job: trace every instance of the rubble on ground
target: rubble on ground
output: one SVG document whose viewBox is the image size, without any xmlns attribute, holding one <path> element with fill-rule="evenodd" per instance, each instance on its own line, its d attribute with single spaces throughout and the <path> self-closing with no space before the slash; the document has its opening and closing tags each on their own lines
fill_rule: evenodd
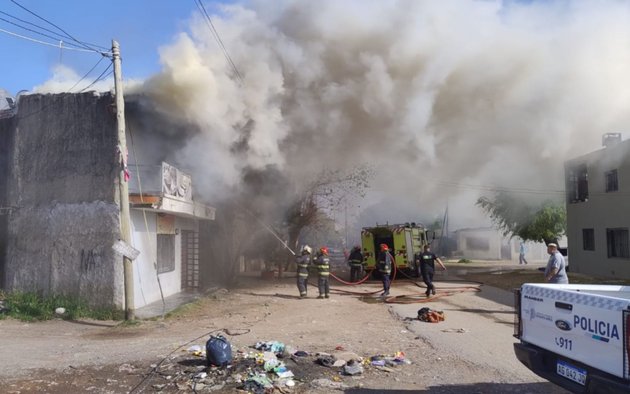
<svg viewBox="0 0 630 394">
<path fill-rule="evenodd" d="M 227 367 L 207 366 L 206 350 L 203 345 L 192 345 L 154 365 L 141 384 L 158 392 L 221 392 L 231 390 L 256 394 L 266 394 L 276 392 L 289 393 L 297 390 L 300 386 L 335 390 L 341 390 L 361 386 L 362 375 L 368 373 L 394 373 L 399 367 L 412 363 L 405 358 L 403 351 L 388 355 L 376 355 L 364 357 L 352 352 L 334 350 L 330 353 L 320 352 L 310 352 L 292 347 L 277 341 L 259 342 L 249 348 L 233 349 L 233 360 Z M 125 371 L 134 368 L 124 363 L 120 368 Z"/>
</svg>

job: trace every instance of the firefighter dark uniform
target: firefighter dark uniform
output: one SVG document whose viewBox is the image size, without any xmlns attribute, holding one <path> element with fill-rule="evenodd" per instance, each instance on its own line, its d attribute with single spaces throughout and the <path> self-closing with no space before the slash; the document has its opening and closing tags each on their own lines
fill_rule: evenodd
<svg viewBox="0 0 630 394">
<path fill-rule="evenodd" d="M 315 257 L 313 264 L 317 267 L 318 273 L 318 284 L 319 296 L 316 298 L 329 298 L 329 280 L 330 268 L 328 254 L 328 250 L 326 247 L 322 247 Z"/>
<path fill-rule="evenodd" d="M 381 276 L 383 287 L 383 292 L 380 296 L 385 296 L 389 295 L 391 280 L 390 276 L 392 268 L 392 264 L 394 260 L 392 256 L 389 252 L 388 246 L 385 243 L 380 245 L 381 250 L 378 257 L 378 261 L 377 266 Z"/>
<path fill-rule="evenodd" d="M 350 267 L 350 281 L 355 282 L 359 280 L 362 272 L 364 260 L 360 247 L 356 246 L 352 250 L 348 258 L 348 263 Z"/>
<path fill-rule="evenodd" d="M 420 272 L 422 276 L 423 280 L 427 287 L 426 293 L 427 297 L 431 294 L 436 295 L 435 287 L 433 283 L 433 279 L 435 271 L 435 262 L 437 261 L 445 271 L 446 269 L 442 262 L 435 254 L 430 251 L 430 248 L 427 244 L 424 248 L 424 252 L 416 256 L 416 263 L 419 263 L 420 267 Z"/>
<path fill-rule="evenodd" d="M 302 249 L 301 255 L 297 256 L 296 255 L 297 276 L 297 286 L 301 297 L 303 298 L 307 296 L 307 290 L 308 276 L 309 274 L 308 269 L 311 257 L 311 248 L 305 245 Z"/>
</svg>

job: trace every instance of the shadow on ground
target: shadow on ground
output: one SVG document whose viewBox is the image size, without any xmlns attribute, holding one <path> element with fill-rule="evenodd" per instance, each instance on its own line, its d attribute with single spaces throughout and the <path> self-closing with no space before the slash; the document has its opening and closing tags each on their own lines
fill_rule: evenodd
<svg viewBox="0 0 630 394">
<path fill-rule="evenodd" d="M 439 394 L 474 394 L 497 393 L 521 393 L 560 394 L 568 392 L 550 383 L 477 383 L 473 384 L 451 385 L 440 386 L 436 386 L 420 390 L 393 390 L 371 389 L 364 389 L 358 388 L 345 390 L 344 393 L 349 394 L 374 394 L 378 393 L 391 394 L 405 394 L 416 393 Z"/>
</svg>

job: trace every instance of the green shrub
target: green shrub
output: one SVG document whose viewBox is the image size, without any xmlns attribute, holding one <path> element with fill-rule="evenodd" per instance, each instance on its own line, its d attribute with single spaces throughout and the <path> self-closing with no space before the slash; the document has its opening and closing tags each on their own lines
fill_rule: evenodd
<svg viewBox="0 0 630 394">
<path fill-rule="evenodd" d="M 468 259 L 464 258 L 462 259 L 461 259 L 456 263 L 463 264 L 468 264 L 472 263 L 472 261 Z"/>
<path fill-rule="evenodd" d="M 9 293 L 0 293 L 0 300 L 4 300 L 4 307 L 9 310 L 0 315 L 0 317 L 9 316 L 24 321 L 35 321 L 48 320 L 57 317 L 67 320 L 74 320 L 80 318 L 91 318 L 99 320 L 117 320 L 121 319 L 124 313 L 112 308 L 91 308 L 83 301 L 76 297 L 57 295 L 43 297 L 31 292 L 11 292 Z M 62 315 L 55 315 L 55 309 L 60 307 L 65 308 L 65 313 Z"/>
</svg>

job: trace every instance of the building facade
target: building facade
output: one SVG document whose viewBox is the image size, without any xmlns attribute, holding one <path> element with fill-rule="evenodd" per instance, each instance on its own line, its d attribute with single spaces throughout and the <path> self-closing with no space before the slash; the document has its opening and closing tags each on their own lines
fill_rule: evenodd
<svg viewBox="0 0 630 394">
<path fill-rule="evenodd" d="M 481 227 L 479 228 L 466 228 L 455 231 L 455 238 L 457 245 L 456 255 L 465 258 L 473 260 L 505 260 L 519 263 L 519 256 L 521 239 L 517 237 L 510 238 L 503 235 L 502 232 L 492 227 Z M 546 261 L 549 257 L 546 246 L 542 243 L 527 241 L 525 244 L 525 259 L 529 262 L 537 262 Z M 561 240 L 561 245 L 566 244 Z"/>
<path fill-rule="evenodd" d="M 567 214 L 567 234 L 571 259 L 571 271 L 592 275 L 608 277 L 630 278 L 630 242 L 629 238 L 630 216 L 630 205 L 626 201 L 630 187 L 630 140 L 622 141 L 620 134 L 605 134 L 603 140 L 604 148 L 570 160 L 565 163 L 565 170 Z"/>
<path fill-rule="evenodd" d="M 115 102 L 111 94 L 90 94 L 22 95 L 15 115 L 0 119 L 0 288 L 10 291 L 35 292 L 42 295 L 64 295 L 78 297 L 93 306 L 124 308 L 124 284 L 122 254 L 113 247 L 120 239 L 120 207 L 118 181 L 123 156 L 118 148 Z M 140 252 L 133 263 L 134 309 L 186 289 L 204 287 L 200 278 L 210 278 L 208 260 L 199 247 L 201 222 L 214 219 L 214 209 L 196 202 L 192 195 L 192 179 L 167 163 L 147 163 L 157 169 L 154 175 L 161 185 L 150 193 L 136 191 L 130 186 L 132 246 Z"/>
</svg>

